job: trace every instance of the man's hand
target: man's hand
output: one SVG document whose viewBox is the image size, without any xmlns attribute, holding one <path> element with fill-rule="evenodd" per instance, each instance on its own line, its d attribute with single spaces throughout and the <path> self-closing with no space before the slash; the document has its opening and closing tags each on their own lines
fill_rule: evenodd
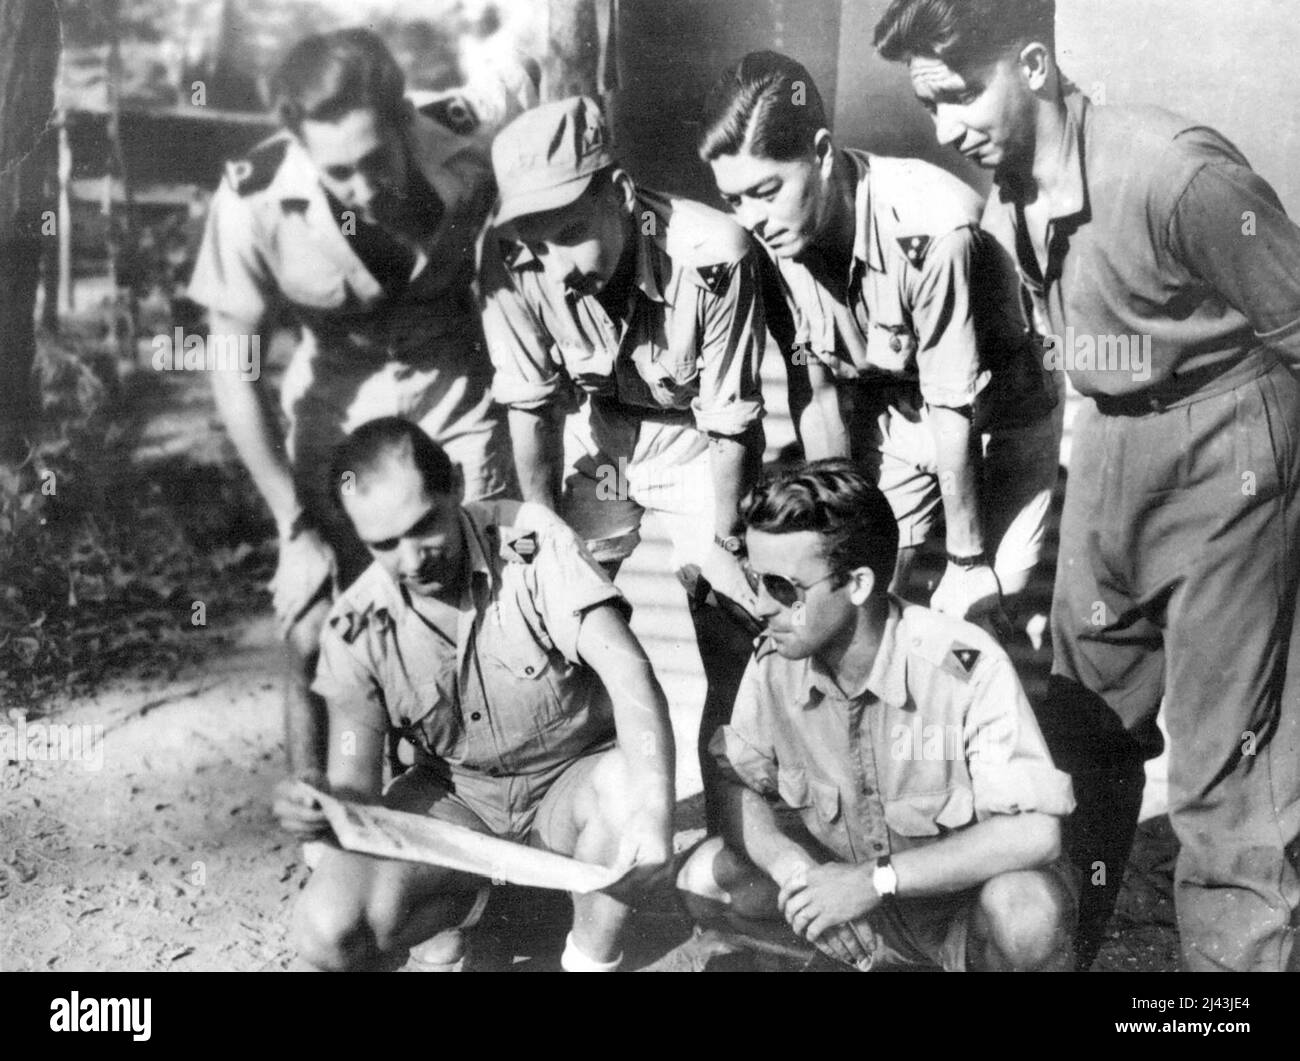
<svg viewBox="0 0 1300 1061">
<path fill-rule="evenodd" d="M 838 929 L 867 916 L 882 901 L 871 883 L 872 864 L 854 865 L 829 863 L 792 874 L 782 886 L 778 898 L 782 914 L 795 933 L 821 947 L 819 940 L 833 929 Z M 845 933 L 835 933 L 830 939 L 843 942 Z M 852 961 L 869 956 L 864 953 Z"/>
<path fill-rule="evenodd" d="M 287 637 L 293 627 L 318 597 L 326 581 L 331 577 L 335 561 L 333 551 L 314 529 L 304 529 L 292 537 L 281 536 L 277 569 L 269 585 L 273 595 L 273 604 L 277 620 L 277 627 L 281 637 Z"/>
<path fill-rule="evenodd" d="M 672 877 L 672 830 L 670 813 L 647 808 L 638 811 L 623 827 L 614 869 L 620 879 L 616 897 L 629 902 L 670 882 Z"/>
<path fill-rule="evenodd" d="M 993 567 L 986 565 L 964 568 L 949 562 L 945 571 L 931 598 L 930 607 L 940 613 L 961 619 L 969 619 L 999 610 L 1001 606 L 1001 588 Z"/>
<path fill-rule="evenodd" d="M 309 785 L 299 779 L 287 778 L 278 783 L 274 791 L 273 810 L 282 827 L 304 842 L 332 838 L 332 833 L 324 811 Z"/>
<path fill-rule="evenodd" d="M 753 621 L 757 611 L 757 601 L 746 580 L 739 559 L 715 542 L 706 554 L 701 570 L 701 575 L 710 585 L 716 594 L 739 606 Z"/>
</svg>

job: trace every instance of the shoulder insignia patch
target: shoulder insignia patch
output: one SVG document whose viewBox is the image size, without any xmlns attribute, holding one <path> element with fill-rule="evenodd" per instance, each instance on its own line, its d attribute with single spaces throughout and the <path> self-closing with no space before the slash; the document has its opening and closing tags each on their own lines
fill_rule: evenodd
<svg viewBox="0 0 1300 1061">
<path fill-rule="evenodd" d="M 919 269 L 923 264 L 933 237 L 927 236 L 911 236 L 909 237 L 900 237 L 897 241 L 907 259 L 912 266 Z"/>
<path fill-rule="evenodd" d="M 373 626 L 377 631 L 384 633 L 391 629 L 395 624 L 388 610 L 382 607 L 377 608 L 372 605 L 363 611 L 348 611 L 331 619 L 329 624 L 336 629 L 345 643 L 352 645 L 368 629 Z"/>
<path fill-rule="evenodd" d="M 526 253 L 527 248 L 521 241 L 513 239 L 499 239 L 498 243 L 501 260 L 507 269 L 513 270 L 528 264 L 532 257 Z"/>
<path fill-rule="evenodd" d="M 284 137 L 279 137 L 259 146 L 249 153 L 246 157 L 229 161 L 226 165 L 226 175 L 231 184 L 241 196 L 251 195 L 269 186 L 284 159 L 290 142 Z"/>
<path fill-rule="evenodd" d="M 950 653 L 968 677 L 973 671 L 980 656 L 980 651 L 958 643 L 954 643 Z"/>
<path fill-rule="evenodd" d="M 454 133 L 461 136 L 470 136 L 479 128 L 480 120 L 471 102 L 462 95 L 451 95 L 437 100 L 421 108 L 420 111 Z"/>
<path fill-rule="evenodd" d="M 539 551 L 537 531 L 531 531 L 523 534 L 516 534 L 507 541 L 503 535 L 500 550 L 500 556 L 509 562 L 530 564 Z"/>
<path fill-rule="evenodd" d="M 729 264 L 724 263 L 700 267 L 696 271 L 704 285 L 712 294 L 720 295 L 726 292 L 729 283 L 733 266 Z"/>
</svg>

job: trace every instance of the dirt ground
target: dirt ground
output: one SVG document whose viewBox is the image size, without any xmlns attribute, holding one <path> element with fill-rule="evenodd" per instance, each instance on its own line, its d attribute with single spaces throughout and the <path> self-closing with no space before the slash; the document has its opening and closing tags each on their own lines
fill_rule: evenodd
<svg viewBox="0 0 1300 1061">
<path fill-rule="evenodd" d="M 196 643 L 200 659 L 166 680 L 117 679 L 89 696 L 55 703 L 46 721 L 103 727 L 102 763 L 0 761 L 0 970 L 281 970 L 294 958 L 286 943 L 287 914 L 307 874 L 298 846 L 278 828 L 269 811 L 270 792 L 281 775 L 281 665 L 265 598 L 242 614 L 217 616 Z M 635 624 L 668 691 L 681 755 L 677 848 L 684 849 L 702 836 L 698 773 L 691 759 L 703 684 L 684 606 L 670 577 L 661 577 L 667 544 L 652 534 L 619 579 L 637 607 Z M 1178 962 L 1170 879 L 1177 848 L 1165 818 L 1145 822 L 1110 937 L 1097 967 L 1104 970 L 1173 970 Z M 565 897 L 501 888 L 474 938 L 474 969 L 555 970 L 568 922 Z M 628 937 L 626 968 L 653 971 L 803 968 L 805 961 L 743 951 L 713 933 L 700 933 L 667 898 L 638 914 Z M 187 379 L 171 382 L 134 413 L 147 420 L 136 459 L 142 464 L 187 450 L 198 460 L 232 460 L 203 387 Z M 1019 659 L 1031 690 L 1044 677 L 1045 653 Z M 34 705 L 4 705 L 28 713 L 38 721 Z"/>
</svg>

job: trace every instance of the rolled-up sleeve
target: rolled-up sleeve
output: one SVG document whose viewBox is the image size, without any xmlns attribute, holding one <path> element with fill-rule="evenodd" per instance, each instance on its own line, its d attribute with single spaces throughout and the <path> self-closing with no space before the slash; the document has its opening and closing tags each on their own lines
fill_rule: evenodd
<svg viewBox="0 0 1300 1061">
<path fill-rule="evenodd" d="M 203 237 L 187 289 L 188 298 L 214 312 L 224 314 L 245 322 L 260 324 L 276 291 L 276 283 L 258 246 L 256 219 L 248 203 L 224 179 L 210 204 Z"/>
<path fill-rule="evenodd" d="M 538 534 L 538 554 L 530 565 L 531 584 L 536 608 L 547 634 L 558 650 L 572 663 L 579 664 L 578 639 L 583 617 L 591 609 L 604 604 L 614 604 L 627 616 L 631 610 L 623 595 L 573 532 L 567 526 L 558 522 L 556 526 Z"/>
<path fill-rule="evenodd" d="M 1002 653 L 986 652 L 973 676 L 972 699 L 964 727 L 965 749 L 974 791 L 975 812 L 980 821 L 994 815 L 1036 812 L 1066 817 L 1075 806 L 1070 776 L 1055 768 L 1031 709 L 1009 659 Z"/>
<path fill-rule="evenodd" d="M 935 239 L 930 246 L 919 274 L 912 282 L 909 297 L 912 319 L 918 342 L 916 358 L 921 395 L 928 405 L 955 409 L 971 406 L 980 392 L 988 384 L 989 375 L 981 371 L 971 284 L 977 247 L 977 232 L 970 226 L 964 226 Z"/>
<path fill-rule="evenodd" d="M 723 776 L 768 798 L 776 797 L 778 790 L 778 764 L 759 673 L 759 660 L 751 658 L 739 688 L 730 723 L 719 727 L 710 740 L 709 751 Z"/>
<path fill-rule="evenodd" d="M 566 376 L 551 354 L 553 346 L 550 336 L 521 289 L 523 283 L 517 280 L 504 261 L 499 237 L 490 230 L 482 242 L 480 254 L 480 280 L 484 333 L 494 370 L 493 397 L 500 405 L 527 410 L 536 411 L 558 400 L 568 400 Z"/>
<path fill-rule="evenodd" d="M 760 379 L 761 363 L 767 335 L 756 252 L 751 250 L 742 260 L 730 266 L 725 289 L 717 294 L 701 290 L 701 353 L 700 394 L 691 402 L 696 424 L 701 431 L 733 437 L 741 435 L 764 415 Z"/>
</svg>

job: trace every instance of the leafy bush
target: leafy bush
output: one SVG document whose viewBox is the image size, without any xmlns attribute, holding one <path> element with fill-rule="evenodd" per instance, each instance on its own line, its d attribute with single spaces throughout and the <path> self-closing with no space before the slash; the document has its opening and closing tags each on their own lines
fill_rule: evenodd
<svg viewBox="0 0 1300 1061">
<path fill-rule="evenodd" d="M 141 463 L 134 452 L 143 389 L 166 385 L 152 374 L 140 373 L 120 387 L 111 361 L 78 353 L 86 342 L 43 339 L 37 362 L 48 434 L 21 468 L 0 470 L 0 703 L 39 710 L 52 693 L 86 691 L 112 675 L 168 673 L 216 646 L 230 622 L 266 605 L 262 589 L 275 559 L 270 524 L 246 476 L 235 465 L 197 464 L 184 455 Z M 193 603 L 203 601 L 205 625 L 195 625 Z"/>
</svg>

